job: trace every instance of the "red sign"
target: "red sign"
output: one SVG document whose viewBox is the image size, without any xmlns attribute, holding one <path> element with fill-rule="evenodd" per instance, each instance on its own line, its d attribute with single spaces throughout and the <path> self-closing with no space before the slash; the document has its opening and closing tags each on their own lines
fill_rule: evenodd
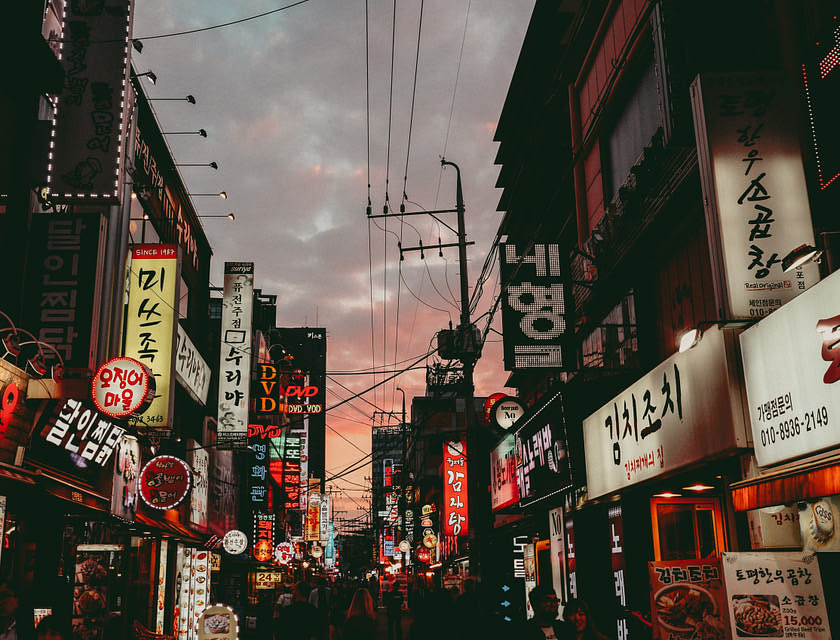
<svg viewBox="0 0 840 640">
<path fill-rule="evenodd" d="M 269 562 L 273 556 L 274 548 L 274 537 L 275 515 L 267 513 L 258 513 L 254 515 L 254 534 L 253 555 L 256 560 L 260 562 Z"/>
<path fill-rule="evenodd" d="M 444 476 L 443 535 L 448 536 L 466 536 L 468 532 L 468 486 L 466 448 L 465 441 L 448 441 L 444 445 L 443 460 Z"/>
<path fill-rule="evenodd" d="M 155 395 L 155 382 L 151 370 L 143 364 L 131 358 L 125 357 L 116 357 L 103 364 L 96 373 L 92 382 L 92 398 L 98 410 L 111 417 L 119 418 L 143 412 L 150 404 Z"/>
<path fill-rule="evenodd" d="M 8 383 L 0 394 L 0 439 L 4 436 L 7 429 L 11 423 L 14 412 L 19 403 L 20 393 L 16 383 Z"/>
<path fill-rule="evenodd" d="M 191 484 L 191 471 L 189 465 L 184 461 L 173 456 L 161 455 L 150 460 L 141 471 L 139 479 L 139 490 L 141 498 L 146 505 L 155 509 L 164 510 L 172 509 L 182 502 L 189 492 Z"/>
<path fill-rule="evenodd" d="M 491 420 L 491 411 L 493 406 L 501 399 L 507 397 L 507 394 L 498 392 L 491 395 L 485 400 L 484 407 L 484 413 L 488 424 Z"/>
</svg>

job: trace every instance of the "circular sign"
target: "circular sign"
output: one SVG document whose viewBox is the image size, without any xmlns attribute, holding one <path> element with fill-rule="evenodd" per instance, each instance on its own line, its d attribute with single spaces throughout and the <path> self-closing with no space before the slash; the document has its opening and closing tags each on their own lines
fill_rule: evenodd
<svg viewBox="0 0 840 640">
<path fill-rule="evenodd" d="M 437 546 L 438 541 L 436 534 L 429 532 L 431 533 L 426 533 L 423 537 L 423 544 L 426 548 L 431 549 Z"/>
<path fill-rule="evenodd" d="M 420 523 L 421 528 L 429 528 L 433 526 L 433 522 L 431 518 L 423 518 Z"/>
<path fill-rule="evenodd" d="M 525 409 L 519 399 L 507 396 L 495 403 L 492 409 L 492 420 L 497 425 L 503 429 L 510 429 L 525 413 Z"/>
<path fill-rule="evenodd" d="M 146 505 L 159 510 L 166 510 L 174 508 L 188 495 L 191 484 L 191 471 L 189 465 L 184 461 L 173 456 L 161 455 L 153 458 L 144 466 L 139 476 L 138 485 L 141 498 Z"/>
<path fill-rule="evenodd" d="M 310 550 L 310 555 L 315 558 L 320 558 L 323 554 L 323 549 L 318 544 L 314 544 Z"/>
<path fill-rule="evenodd" d="M 403 553 L 408 553 L 410 550 L 410 545 L 408 541 L 404 539 L 399 544 L 399 550 Z"/>
<path fill-rule="evenodd" d="M 117 357 L 106 362 L 98 370 L 92 379 L 92 398 L 98 410 L 111 417 L 119 418 L 143 412 L 148 407 L 155 395 L 155 383 L 154 376 L 148 367 L 136 360 L 126 357 Z"/>
<path fill-rule="evenodd" d="M 289 542 L 281 542 L 275 547 L 274 556 L 277 561 L 282 564 L 289 564 L 294 556 L 294 546 Z"/>
<path fill-rule="evenodd" d="M 485 400 L 484 407 L 485 416 L 488 422 L 492 421 L 491 420 L 491 415 L 492 407 L 500 400 L 507 397 L 507 394 L 498 392 L 491 395 Z"/>
<path fill-rule="evenodd" d="M 253 557 L 259 562 L 267 562 L 272 558 L 273 552 L 271 541 L 264 539 L 260 539 L 255 542 L 253 549 Z"/>
<path fill-rule="evenodd" d="M 222 544 L 225 551 L 232 555 L 238 555 L 244 552 L 248 546 L 248 539 L 246 534 L 239 530 L 230 530 L 224 535 Z"/>
</svg>

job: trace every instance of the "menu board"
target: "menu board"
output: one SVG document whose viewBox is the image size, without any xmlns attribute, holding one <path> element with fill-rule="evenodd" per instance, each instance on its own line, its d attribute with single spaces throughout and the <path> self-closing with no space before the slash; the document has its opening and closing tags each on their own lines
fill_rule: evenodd
<svg viewBox="0 0 840 640">
<path fill-rule="evenodd" d="M 651 597 L 652 629 L 652 640 L 685 640 L 701 638 L 705 640 L 722 640 L 728 637 L 727 610 L 720 559 L 715 559 L 686 560 L 649 562 L 649 577 Z"/>
<path fill-rule="evenodd" d="M 208 604 L 210 593 L 210 553 L 202 549 L 191 549 L 178 545 L 177 560 L 179 571 L 176 581 L 176 587 L 178 594 L 178 606 L 175 613 L 176 621 L 176 640 L 196 640 L 198 634 L 199 618 Z"/>
<path fill-rule="evenodd" d="M 123 547 L 119 545 L 78 545 L 75 558 L 73 599 L 71 624 L 74 640 L 100 640 L 110 611 L 118 608 L 114 602 L 116 597 L 113 587 L 117 579 L 116 575 L 121 569 L 121 564 Z"/>
<path fill-rule="evenodd" d="M 816 555 L 793 552 L 745 552 L 722 554 L 722 564 L 727 596 L 727 603 L 733 639 L 746 638 L 794 638 L 808 640 L 827 640 L 831 639 L 822 581 Z"/>
</svg>

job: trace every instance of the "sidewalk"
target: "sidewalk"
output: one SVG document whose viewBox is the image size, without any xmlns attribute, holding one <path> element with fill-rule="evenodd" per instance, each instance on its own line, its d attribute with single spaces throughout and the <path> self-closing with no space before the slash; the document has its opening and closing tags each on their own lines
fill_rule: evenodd
<svg viewBox="0 0 840 640">
<path fill-rule="evenodd" d="M 377 627 L 376 640 L 388 640 L 387 625 L 387 616 L 384 607 L 377 607 Z M 408 632 L 410 628 L 412 619 L 410 612 L 404 611 L 401 619 L 402 637 L 395 640 L 405 640 L 408 636 Z"/>
</svg>

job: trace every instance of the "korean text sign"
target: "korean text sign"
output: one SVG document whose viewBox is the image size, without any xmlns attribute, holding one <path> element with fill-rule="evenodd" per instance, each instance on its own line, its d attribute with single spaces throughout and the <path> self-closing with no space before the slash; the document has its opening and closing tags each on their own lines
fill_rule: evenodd
<svg viewBox="0 0 840 640">
<path fill-rule="evenodd" d="M 759 465 L 765 466 L 810 454 L 840 444 L 840 366 L 840 274 L 834 273 L 801 296 L 744 332 L 740 337 L 749 413 L 756 457 Z"/>
<path fill-rule="evenodd" d="M 726 630 L 728 626 L 726 597 L 724 592 L 723 577 L 720 559 L 704 559 L 649 562 L 649 581 L 650 585 L 653 640 L 687 640 L 700 637 L 726 637 Z"/>
<path fill-rule="evenodd" d="M 180 504 L 188 494 L 191 487 L 192 474 L 189 465 L 184 461 L 173 456 L 165 455 L 159 455 L 149 461 L 143 468 L 139 477 L 139 491 L 141 498 L 146 505 L 155 509 L 162 510 L 172 509 Z"/>
<path fill-rule="evenodd" d="M 697 345 L 685 352 L 673 355 L 583 421 L 583 428 L 588 494 L 594 498 L 695 462 L 747 445 L 745 418 L 742 407 L 741 385 L 734 363 L 735 330 L 712 327 L 705 332 Z"/>
<path fill-rule="evenodd" d="M 558 393 L 533 414 L 517 423 L 518 428 L 515 435 L 516 459 L 516 477 L 520 505 L 527 505 L 564 490 L 571 486 L 571 477 L 567 454 L 565 426 L 562 395 Z"/>
<path fill-rule="evenodd" d="M 723 576 L 726 588 L 728 612 L 733 638 L 771 637 L 784 638 L 800 638 L 808 640 L 827 640 L 831 637 L 822 580 L 816 555 L 793 552 L 754 552 L 732 553 L 722 553 Z"/>
<path fill-rule="evenodd" d="M 138 421 L 144 426 L 154 429 L 166 429 L 170 426 L 174 400 L 172 385 L 174 377 L 174 349 L 178 292 L 180 279 L 178 253 L 176 245 L 135 245 L 132 250 L 128 266 L 128 300 L 124 333 L 125 339 L 124 355 L 145 364 L 154 374 L 156 393 L 148 408 L 140 414 Z"/>
<path fill-rule="evenodd" d="M 444 489 L 443 522 L 443 535 L 448 536 L 466 536 L 468 532 L 468 496 L 467 453 L 465 441 L 461 440 L 445 442 L 443 454 Z"/>
<path fill-rule="evenodd" d="M 175 374 L 178 381 L 190 395 L 194 399 L 202 405 L 206 404 L 212 371 L 180 324 L 177 327 L 176 340 Z"/>
<path fill-rule="evenodd" d="M 515 503 L 519 498 L 518 487 L 516 477 L 516 470 L 515 439 L 514 434 L 510 433 L 503 437 L 499 444 L 490 452 L 491 492 L 491 508 L 495 511 Z"/>
<path fill-rule="evenodd" d="M 133 3 L 129 0 L 120 0 L 107 3 L 65 2 L 60 60 L 65 74 L 64 87 L 58 97 L 51 135 L 52 154 L 47 178 L 49 190 L 56 197 L 67 199 L 95 198 L 99 201 L 116 202 L 119 198 L 122 175 L 125 99 L 128 76 Z"/>
<path fill-rule="evenodd" d="M 806 290 L 819 279 L 818 267 L 811 262 L 788 273 L 782 271 L 781 259 L 793 248 L 805 244 L 815 244 L 797 128 L 789 125 L 795 118 L 781 74 L 761 73 L 704 74 L 695 79 L 691 87 L 701 179 L 706 212 L 717 302 L 726 318 L 761 318 Z"/>
<path fill-rule="evenodd" d="M 218 412 L 218 440 L 220 444 L 244 445 L 248 431 L 251 351 L 252 335 L 252 316 L 254 273 L 254 264 L 243 262 L 225 262 L 224 287 L 221 327 L 221 341 Z"/>
<path fill-rule="evenodd" d="M 504 333 L 505 366 L 506 370 L 545 367 L 560 368 L 564 366 L 564 341 L 572 324 L 567 317 L 566 292 L 566 270 L 558 244 L 535 244 L 531 254 L 520 253 L 525 247 L 509 243 L 500 246 L 500 267 L 502 280 L 508 283 L 502 294 L 502 313 Z"/>
<path fill-rule="evenodd" d="M 80 400 L 67 399 L 60 402 L 57 415 L 47 421 L 41 432 L 45 442 L 65 450 L 70 454 L 75 454 L 90 465 L 105 467 L 109 462 L 125 432 L 124 428 L 115 420 L 98 412 L 95 408 Z"/>
</svg>

